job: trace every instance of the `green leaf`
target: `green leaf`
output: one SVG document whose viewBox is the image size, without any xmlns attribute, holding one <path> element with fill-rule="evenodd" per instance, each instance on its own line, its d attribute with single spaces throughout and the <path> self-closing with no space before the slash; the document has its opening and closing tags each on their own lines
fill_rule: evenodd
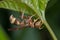
<svg viewBox="0 0 60 40">
<path fill-rule="evenodd" d="M 6 9 L 16 10 L 16 11 L 24 11 L 30 13 L 31 12 L 31 13 L 39 13 L 38 15 L 40 16 L 41 15 L 40 10 L 42 10 L 43 9 L 44 12 L 45 7 L 48 0 L 18 0 L 16 1 L 16 0 L 9 0 L 9 1 L 8 0 L 5 0 L 0 2 L 0 8 L 6 8 Z M 40 15 L 39 14 L 40 14 Z"/>
<path fill-rule="evenodd" d="M 11 40 L 9 38 L 3 29 L 1 25 L 0 26 L 0 40 Z"/>
</svg>

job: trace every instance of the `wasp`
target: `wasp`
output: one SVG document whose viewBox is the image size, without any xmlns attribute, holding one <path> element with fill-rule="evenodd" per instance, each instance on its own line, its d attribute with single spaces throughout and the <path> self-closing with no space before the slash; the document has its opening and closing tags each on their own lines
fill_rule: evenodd
<svg viewBox="0 0 60 40">
<path fill-rule="evenodd" d="M 10 23 L 13 24 L 19 25 L 21 27 L 19 28 L 14 28 L 14 30 L 15 30 L 26 27 L 37 28 L 39 28 L 40 29 L 43 23 L 42 22 L 39 18 L 31 20 L 33 19 L 31 18 L 35 16 L 36 15 L 28 16 L 27 17 L 23 15 L 25 14 L 23 12 L 21 16 L 20 16 L 22 20 L 23 18 L 23 21 L 20 21 L 12 15 L 11 15 L 9 19 L 10 19 Z M 10 28 L 9 30 L 11 30 Z M 13 29 L 12 28 L 12 30 L 13 30 Z"/>
</svg>

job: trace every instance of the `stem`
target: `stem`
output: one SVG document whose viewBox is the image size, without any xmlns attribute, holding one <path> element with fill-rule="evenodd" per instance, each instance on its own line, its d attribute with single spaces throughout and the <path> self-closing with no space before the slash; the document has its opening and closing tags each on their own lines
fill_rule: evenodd
<svg viewBox="0 0 60 40">
<path fill-rule="evenodd" d="M 46 20 L 45 16 L 45 12 L 41 12 L 42 16 L 40 15 L 38 15 L 41 19 L 43 23 L 46 27 L 50 34 L 53 40 L 57 40 L 57 38 L 50 26 Z"/>
<path fill-rule="evenodd" d="M 44 24 L 49 32 L 53 39 L 53 40 L 57 40 L 57 38 L 54 33 L 53 31 L 47 22 L 45 18 L 45 20 L 42 19 Z"/>
</svg>

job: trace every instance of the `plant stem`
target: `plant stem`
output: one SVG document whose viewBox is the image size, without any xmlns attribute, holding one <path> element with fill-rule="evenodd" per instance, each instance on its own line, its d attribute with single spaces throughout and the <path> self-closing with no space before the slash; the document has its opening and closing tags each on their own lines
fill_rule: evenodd
<svg viewBox="0 0 60 40">
<path fill-rule="evenodd" d="M 45 25 L 51 36 L 53 40 L 57 40 L 57 38 L 50 26 L 46 20 L 45 16 L 45 12 L 41 12 L 42 16 L 41 15 L 37 15 L 41 18 L 43 24 Z"/>
<path fill-rule="evenodd" d="M 54 33 L 53 31 L 47 22 L 46 20 L 47 19 L 43 20 L 44 24 L 49 32 L 53 39 L 53 40 L 57 40 L 57 38 Z"/>
</svg>

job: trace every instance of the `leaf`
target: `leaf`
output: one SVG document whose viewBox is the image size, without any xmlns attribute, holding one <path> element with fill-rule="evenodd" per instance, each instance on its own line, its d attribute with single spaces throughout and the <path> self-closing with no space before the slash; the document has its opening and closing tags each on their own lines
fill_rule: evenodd
<svg viewBox="0 0 60 40">
<path fill-rule="evenodd" d="M 20 11 L 24 11 L 30 13 L 30 12 L 36 14 L 34 13 L 39 13 L 40 15 L 38 16 L 42 15 L 40 13 L 40 8 L 41 10 L 44 9 L 45 9 L 45 5 L 43 4 L 46 4 L 47 0 L 43 1 L 45 0 L 16 0 L 18 1 L 14 0 L 8 0 L 10 1 L 6 0 L 2 0 L 4 1 L 0 2 L 0 8 L 12 9 L 13 10 Z M 38 6 L 38 4 L 39 4 L 39 5 Z M 43 11 L 44 11 L 45 10 L 43 10 Z"/>
<path fill-rule="evenodd" d="M 0 26 L 0 40 L 11 40 L 9 38 L 3 29 L 1 25 Z"/>
</svg>

